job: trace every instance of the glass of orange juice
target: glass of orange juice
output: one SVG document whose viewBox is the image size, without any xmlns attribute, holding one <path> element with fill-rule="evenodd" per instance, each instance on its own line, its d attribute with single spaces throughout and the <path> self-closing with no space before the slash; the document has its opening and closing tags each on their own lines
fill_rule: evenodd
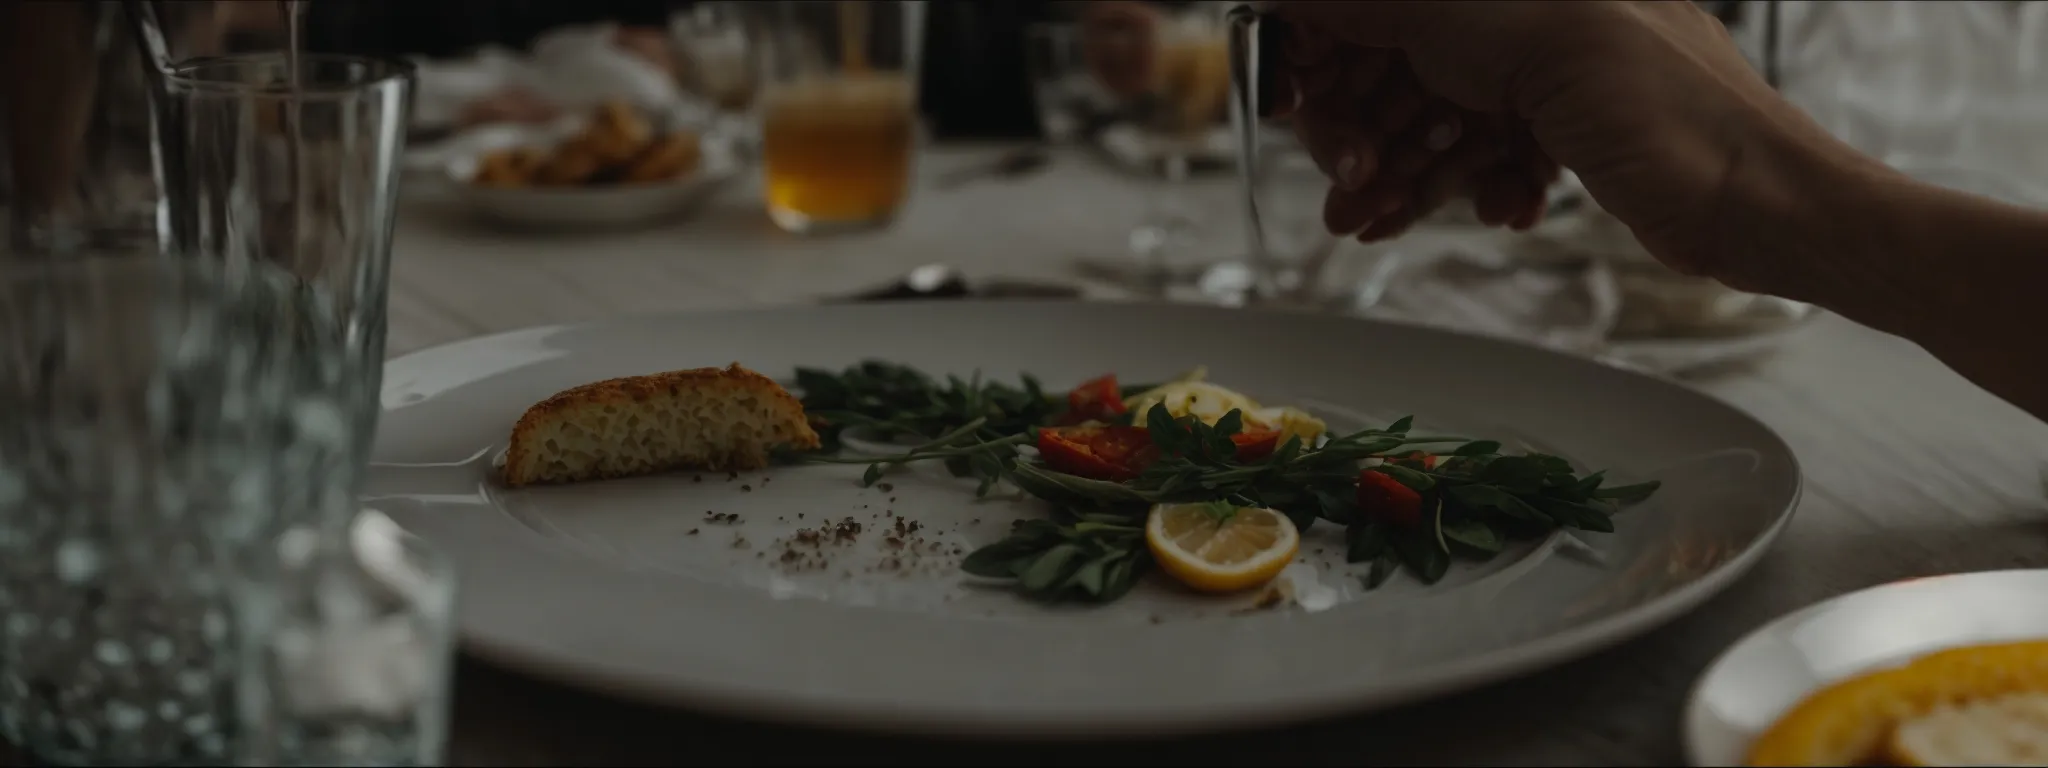
<svg viewBox="0 0 2048 768">
<path fill-rule="evenodd" d="M 918 135 L 916 98 L 917 62 L 922 36 L 922 3 L 911 0 L 780 0 L 749 4 L 753 13 L 765 15 L 760 24 L 763 86 L 755 108 L 760 123 L 764 194 L 769 216 L 787 232 L 811 233 L 874 227 L 890 222 L 909 196 Z"/>
</svg>

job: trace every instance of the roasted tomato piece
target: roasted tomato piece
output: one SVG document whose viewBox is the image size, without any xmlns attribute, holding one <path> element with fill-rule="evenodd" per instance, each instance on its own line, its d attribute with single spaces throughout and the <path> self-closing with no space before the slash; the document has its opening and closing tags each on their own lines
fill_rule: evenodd
<svg viewBox="0 0 2048 768">
<path fill-rule="evenodd" d="M 1230 436 L 1235 446 L 1235 459 L 1240 462 L 1254 462 L 1270 456 L 1279 446 L 1281 433 L 1276 430 L 1260 430 L 1248 432 L 1241 432 Z"/>
<path fill-rule="evenodd" d="M 1374 469 L 1364 469 L 1358 477 L 1357 501 L 1361 514 L 1368 519 L 1403 527 L 1412 527 L 1421 521 L 1421 497 L 1419 493 L 1390 476 Z"/>
<path fill-rule="evenodd" d="M 1118 425 L 1042 428 L 1037 441 L 1037 447 L 1046 464 L 1056 471 L 1097 480 L 1121 481 L 1133 479 L 1156 458 L 1157 452 L 1145 428 Z"/>
<path fill-rule="evenodd" d="M 1122 399 L 1120 386 L 1112 373 L 1089 381 L 1076 387 L 1068 393 L 1068 411 L 1062 421 L 1070 425 L 1092 420 L 1108 422 L 1115 420 L 1127 411 Z"/>
</svg>

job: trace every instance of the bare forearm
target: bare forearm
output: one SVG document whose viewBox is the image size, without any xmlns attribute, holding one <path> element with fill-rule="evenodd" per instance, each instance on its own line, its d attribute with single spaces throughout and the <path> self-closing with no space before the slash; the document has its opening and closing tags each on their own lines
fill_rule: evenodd
<svg viewBox="0 0 2048 768">
<path fill-rule="evenodd" d="M 1814 302 L 1858 322 L 1914 341 L 1964 376 L 2040 418 L 2048 419 L 2048 347 L 2043 338 L 2048 318 L 2048 211 L 2032 210 L 1918 182 L 1839 147 L 1821 147 L 1787 169 L 1800 200 L 1774 199 L 1776 244 L 1764 254 L 1782 266 L 1755 287 Z"/>
</svg>

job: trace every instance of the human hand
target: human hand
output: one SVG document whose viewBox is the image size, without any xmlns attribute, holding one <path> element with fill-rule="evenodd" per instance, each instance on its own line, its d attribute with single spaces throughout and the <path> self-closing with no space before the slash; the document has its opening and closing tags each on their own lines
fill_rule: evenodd
<svg viewBox="0 0 2048 768">
<path fill-rule="evenodd" d="M 1347 45 L 1310 27 L 1292 26 L 1285 55 L 1279 58 L 1283 100 L 1304 145 L 1333 182 L 1323 213 L 1326 226 L 1333 232 L 1353 234 L 1368 242 L 1395 237 L 1457 196 L 1470 196 L 1476 216 L 1485 224 L 1526 230 L 1539 222 L 1546 206 L 1545 190 L 1558 176 L 1557 164 L 1537 149 L 1524 121 L 1463 108 L 1423 87 L 1401 52 Z"/>
<path fill-rule="evenodd" d="M 1319 30 L 1334 41 L 1325 76 L 1361 79 L 1376 54 L 1401 53 L 1424 93 L 1504 125 L 1510 144 L 1521 123 L 1540 152 L 1576 172 L 1596 201 L 1626 224 L 1651 253 L 1682 272 L 1738 279 L 1746 266 L 1726 260 L 1726 222 L 1717 218 L 1735 188 L 1769 186 L 1772 159 L 1787 142 L 1813 147 L 1826 145 L 1825 132 L 1777 96 L 1750 67 L 1718 21 L 1689 2 L 1629 2 L 1580 0 L 1573 2 L 1282 2 L 1276 11 L 1295 28 Z M 1303 82 L 1303 112 L 1345 117 L 1344 110 L 1363 107 L 1344 87 L 1318 90 L 1315 82 Z M 1332 156 L 1346 136 L 1312 131 L 1306 137 Z M 1303 46 L 1290 41 L 1288 58 L 1314 60 L 1313 39 Z M 1329 208 L 1342 209 L 1348 204 L 1341 190 L 1335 190 Z M 1355 110 L 1348 119 L 1355 128 L 1366 125 Z"/>
</svg>

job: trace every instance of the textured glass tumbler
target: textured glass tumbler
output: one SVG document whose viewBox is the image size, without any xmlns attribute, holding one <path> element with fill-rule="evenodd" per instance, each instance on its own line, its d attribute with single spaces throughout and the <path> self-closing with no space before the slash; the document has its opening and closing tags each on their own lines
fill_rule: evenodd
<svg viewBox="0 0 2048 768">
<path fill-rule="evenodd" d="M 426 766 L 443 764 L 450 712 L 456 584 L 451 563 L 378 511 L 358 513 L 342 538 L 319 538 L 312 530 L 290 532 L 280 540 L 274 578 L 244 581 L 236 599 L 243 638 L 239 724 L 243 735 L 238 764 L 254 766 Z"/>
<path fill-rule="evenodd" d="M 191 257 L 223 259 L 230 267 L 269 265 L 294 276 L 331 311 L 344 331 L 352 378 L 343 387 L 350 433 L 368 438 L 374 431 L 385 341 L 389 259 L 400 167 L 414 78 L 412 66 L 396 59 L 308 54 L 299 58 L 296 72 L 282 52 L 195 59 L 173 68 L 157 109 L 157 137 L 171 250 Z M 325 489 L 339 494 L 303 503 L 332 512 L 328 531 L 338 531 L 355 512 L 352 484 Z M 346 460 L 357 470 L 368 459 L 366 438 Z"/>
<path fill-rule="evenodd" d="M 164 258 L 153 252 L 126 255 L 77 253 L 49 260 L 0 259 L 0 471 L 0 735 L 47 763 L 78 765 L 222 764 L 237 753 L 234 673 L 238 663 L 236 584 L 268 560 L 279 532 L 317 520 L 319 509 L 293 503 L 347 488 L 354 476 L 334 469 L 362 438 L 349 426 L 341 385 L 349 376 L 344 332 L 331 311 L 295 277 L 267 267 L 231 271 L 215 260 Z"/>
</svg>

